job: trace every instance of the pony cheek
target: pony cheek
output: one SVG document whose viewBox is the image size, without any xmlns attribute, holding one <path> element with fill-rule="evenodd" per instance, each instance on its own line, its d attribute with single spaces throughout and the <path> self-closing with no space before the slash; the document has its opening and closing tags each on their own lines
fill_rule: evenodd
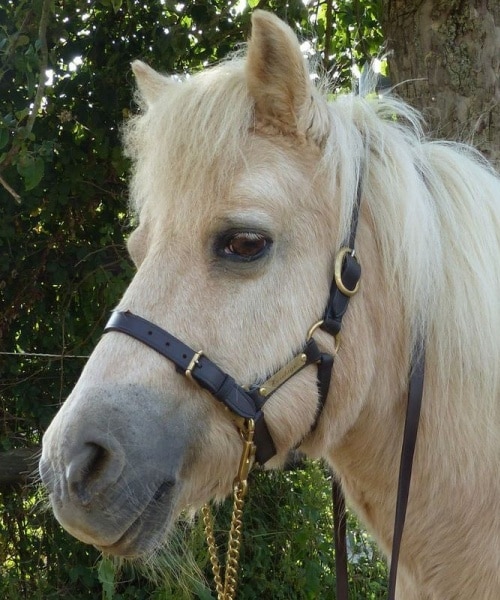
<svg viewBox="0 0 500 600">
<path fill-rule="evenodd" d="M 293 376 L 292 380 L 286 383 L 272 395 L 264 406 L 264 412 L 266 420 L 277 450 L 277 455 L 266 463 L 266 468 L 279 468 L 287 461 L 290 449 L 297 447 L 314 435 L 314 426 L 319 408 L 319 401 L 317 381 L 317 370 L 315 365 L 311 365 L 299 373 Z"/>
</svg>

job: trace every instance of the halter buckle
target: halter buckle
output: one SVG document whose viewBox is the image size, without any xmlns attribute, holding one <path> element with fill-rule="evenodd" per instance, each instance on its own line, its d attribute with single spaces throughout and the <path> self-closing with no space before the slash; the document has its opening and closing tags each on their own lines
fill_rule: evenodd
<svg viewBox="0 0 500 600">
<path fill-rule="evenodd" d="M 354 250 L 348 247 L 342 247 L 337 254 L 335 259 L 334 268 L 334 277 L 336 285 L 340 292 L 346 296 L 351 297 L 356 294 L 359 288 L 359 279 L 355 284 L 354 288 L 350 289 L 345 285 L 342 279 L 342 268 L 344 264 L 345 257 L 348 255 L 355 259 L 357 263 L 358 261 Z"/>
<path fill-rule="evenodd" d="M 195 366 L 199 364 L 199 360 L 203 354 L 203 351 L 199 351 L 195 352 L 185 371 L 185 376 L 192 381 L 194 381 L 193 377 L 192 372 L 195 367 Z"/>
</svg>

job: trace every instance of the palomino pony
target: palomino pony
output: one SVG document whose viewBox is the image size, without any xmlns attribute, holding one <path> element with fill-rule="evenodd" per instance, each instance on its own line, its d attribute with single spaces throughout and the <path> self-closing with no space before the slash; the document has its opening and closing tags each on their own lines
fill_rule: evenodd
<svg viewBox="0 0 500 600">
<path fill-rule="evenodd" d="M 367 525 L 385 552 L 391 548 L 400 451 L 412 350 L 416 339 L 424 339 L 426 350 L 425 386 L 398 577 L 398 598 L 405 600 L 498 600 L 500 590 L 500 180 L 474 152 L 459 145 L 425 141 L 414 113 L 397 100 L 343 96 L 330 102 L 313 86 L 294 33 L 274 16 L 260 11 L 253 14 L 253 31 L 246 58 L 225 63 L 180 82 L 160 75 L 139 61 L 133 65 L 144 110 L 126 126 L 125 144 L 135 166 L 130 193 L 139 224 L 127 243 L 138 270 L 117 308 L 118 321 L 97 345 L 76 386 L 45 434 L 40 468 L 58 521 L 74 536 L 113 555 L 138 556 L 161 544 L 180 512 L 229 495 L 240 464 L 244 417 L 234 417 L 202 376 L 222 372 L 232 388 L 224 403 L 233 406 L 290 361 L 265 405 L 257 406 L 255 430 L 264 441 L 257 458 L 271 469 L 282 465 L 291 449 L 298 448 L 309 457 L 323 457 L 338 475 L 350 505 Z M 348 236 L 359 201 L 356 253 L 363 270 L 359 292 L 353 296 L 344 319 L 341 340 L 313 325 L 322 319 L 339 250 Z M 323 354 L 338 352 L 326 402 L 318 409 L 317 359 L 294 366 L 309 336 Z M 120 331 L 120 324 L 129 317 L 140 334 Z M 153 350 L 138 338 L 159 335 Z M 160 345 L 176 347 L 163 357 Z"/>
</svg>

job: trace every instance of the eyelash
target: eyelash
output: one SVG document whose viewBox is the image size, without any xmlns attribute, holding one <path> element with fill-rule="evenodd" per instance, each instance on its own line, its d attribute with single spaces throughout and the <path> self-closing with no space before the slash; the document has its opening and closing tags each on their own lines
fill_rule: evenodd
<svg viewBox="0 0 500 600">
<path fill-rule="evenodd" d="M 259 259 L 268 253 L 272 245 L 273 241 L 268 235 L 261 232 L 253 231 L 235 231 L 233 232 L 228 232 L 219 237 L 216 243 L 216 253 L 221 257 L 240 262 L 251 262 Z"/>
</svg>

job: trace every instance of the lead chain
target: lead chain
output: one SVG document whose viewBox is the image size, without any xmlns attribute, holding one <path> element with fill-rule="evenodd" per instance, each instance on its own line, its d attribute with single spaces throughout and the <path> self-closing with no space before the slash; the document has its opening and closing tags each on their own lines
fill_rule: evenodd
<svg viewBox="0 0 500 600">
<path fill-rule="evenodd" d="M 212 568 L 217 594 L 218 600 L 224 600 L 224 584 L 223 586 L 220 570 L 220 566 L 217 554 L 217 551 L 213 527 L 213 519 L 210 506 L 207 504 L 202 507 L 202 511 L 205 535 L 207 543 L 209 556 Z"/>
<path fill-rule="evenodd" d="M 239 482 L 234 487 L 234 496 L 233 509 L 226 561 L 224 592 L 224 600 L 233 600 L 236 590 L 238 569 L 240 554 L 240 548 L 242 532 L 242 518 L 244 502 L 244 498 L 246 491 L 246 486 Z"/>
<path fill-rule="evenodd" d="M 204 505 L 202 508 L 203 519 L 209 555 L 213 573 L 218 600 L 233 600 L 235 596 L 237 581 L 237 575 L 239 563 L 241 539 L 242 533 L 242 518 L 244 503 L 244 497 L 246 493 L 246 486 L 240 482 L 234 485 L 234 494 L 233 509 L 230 528 L 224 578 L 224 584 L 222 581 L 221 570 L 217 554 L 217 550 L 213 527 L 213 518 L 209 505 Z"/>
<path fill-rule="evenodd" d="M 244 446 L 237 477 L 234 482 L 233 493 L 233 507 L 226 559 L 224 578 L 223 584 L 214 533 L 213 518 L 208 504 L 202 507 L 202 513 L 208 549 L 218 600 L 234 600 L 236 590 L 242 532 L 242 519 L 245 497 L 248 487 L 247 477 L 254 460 L 255 448 L 253 443 L 254 425 L 253 420 L 247 420 L 242 433 L 244 441 Z"/>
</svg>

